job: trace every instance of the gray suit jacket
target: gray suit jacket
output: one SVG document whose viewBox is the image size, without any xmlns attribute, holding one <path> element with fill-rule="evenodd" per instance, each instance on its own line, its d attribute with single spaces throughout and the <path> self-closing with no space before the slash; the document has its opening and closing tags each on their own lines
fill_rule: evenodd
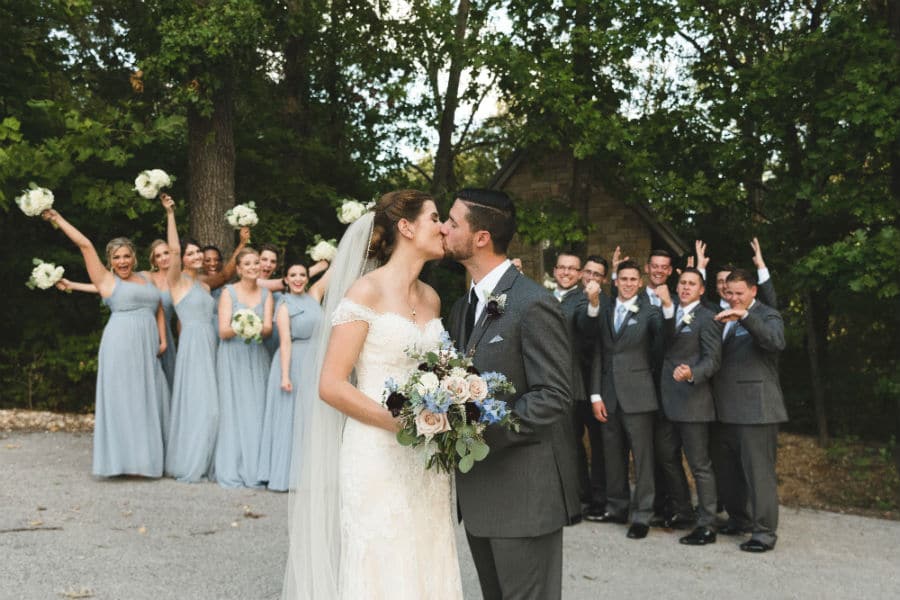
<svg viewBox="0 0 900 600">
<path fill-rule="evenodd" d="M 589 392 L 586 388 L 586 383 L 582 368 L 582 362 L 585 357 L 585 347 L 589 332 L 593 327 L 589 324 L 590 319 L 587 314 L 588 301 L 580 285 L 565 295 L 560 303 L 566 322 L 571 349 L 572 360 L 571 377 L 571 395 L 574 401 L 587 400 Z"/>
<path fill-rule="evenodd" d="M 722 325 L 714 320 L 714 313 L 699 303 L 691 312 L 692 319 L 690 324 L 682 323 L 676 326 L 675 317 L 665 320 L 666 344 L 660 380 L 661 404 L 666 417 L 671 421 L 686 422 L 713 422 L 716 417 L 711 381 L 713 375 L 718 369 L 721 361 Z M 678 382 L 673 379 L 673 371 L 679 364 L 688 364 L 691 368 L 694 382 Z"/>
<path fill-rule="evenodd" d="M 580 514 L 574 440 L 570 415 L 572 400 L 570 392 L 571 354 L 564 318 L 558 301 L 545 289 L 510 266 L 492 293 L 507 295 L 506 310 L 497 317 L 483 311 L 465 347 L 465 352 L 473 352 L 474 366 L 482 372 L 495 371 L 505 374 L 517 389 L 514 397 L 505 398 L 522 424 L 518 434 L 497 426 L 489 426 L 484 433 L 491 452 L 467 474 L 456 473 L 457 493 L 461 515 L 469 532 L 478 537 L 535 537 L 551 533 L 574 521 Z M 459 346 L 463 337 L 467 299 L 464 295 L 453 305 L 448 322 L 449 331 Z"/>
<path fill-rule="evenodd" d="M 653 372 L 654 351 L 662 344 L 662 315 L 660 309 L 651 304 L 644 293 L 640 293 L 636 303 L 638 313 L 629 312 L 619 332 L 615 332 L 615 301 L 610 302 L 610 310 L 606 311 L 599 333 L 602 353 L 599 380 L 602 397 L 608 411 L 613 412 L 619 405 L 625 413 L 637 413 L 659 410 Z"/>
<path fill-rule="evenodd" d="M 731 424 L 769 424 L 783 422 L 788 419 L 784 404 L 778 371 L 778 355 L 785 347 L 783 321 L 780 312 L 757 300 L 753 305 L 745 319 L 739 322 L 747 332 L 736 335 L 736 327 L 732 328 L 722 345 L 722 362 L 719 371 L 713 376 L 713 385 L 718 421 Z"/>
</svg>

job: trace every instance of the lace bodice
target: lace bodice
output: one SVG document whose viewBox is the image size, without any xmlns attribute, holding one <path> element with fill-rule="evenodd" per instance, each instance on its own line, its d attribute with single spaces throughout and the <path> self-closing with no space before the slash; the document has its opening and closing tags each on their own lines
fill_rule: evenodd
<svg viewBox="0 0 900 600">
<path fill-rule="evenodd" d="M 354 321 L 365 321 L 369 326 L 369 331 L 355 366 L 357 387 L 372 399 L 380 402 L 385 382 L 389 377 L 401 378 L 417 365 L 407 354 L 406 350 L 414 346 L 422 350 L 438 346 L 443 327 L 440 319 L 436 318 L 421 326 L 399 314 L 390 312 L 379 313 L 370 308 L 343 298 L 332 315 L 332 326 Z"/>
</svg>

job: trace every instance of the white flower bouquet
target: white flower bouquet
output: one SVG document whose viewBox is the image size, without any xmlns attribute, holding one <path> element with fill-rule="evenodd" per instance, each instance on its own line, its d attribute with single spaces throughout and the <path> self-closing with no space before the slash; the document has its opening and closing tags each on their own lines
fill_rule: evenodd
<svg viewBox="0 0 900 600">
<path fill-rule="evenodd" d="M 172 183 L 171 177 L 164 171 L 160 169 L 144 170 L 136 177 L 134 189 L 145 199 L 155 199 L 159 194 L 161 189 L 170 187 Z"/>
<path fill-rule="evenodd" d="M 335 239 L 325 240 L 318 234 L 316 234 L 313 241 L 313 244 L 307 248 L 307 254 L 316 262 L 323 260 L 331 262 L 336 254 L 337 250 Z"/>
<path fill-rule="evenodd" d="M 230 209 L 225 214 L 225 218 L 229 225 L 236 229 L 255 226 L 259 221 L 255 208 L 256 208 L 255 202 L 251 201 L 246 203 L 237 205 Z"/>
<path fill-rule="evenodd" d="M 362 216 L 370 209 L 374 206 L 374 202 L 364 204 L 356 200 L 350 199 L 345 199 L 337 209 L 337 217 L 340 223 L 349 225 L 357 220 Z"/>
<path fill-rule="evenodd" d="M 35 266 L 26 285 L 30 289 L 38 288 L 44 290 L 52 287 L 61 280 L 64 274 L 64 268 L 51 263 L 47 263 L 35 257 L 32 262 Z"/>
<path fill-rule="evenodd" d="M 551 277 L 545 273 L 543 280 L 543 286 L 547 289 L 551 291 L 555 291 L 558 287 L 556 281 Z"/>
<path fill-rule="evenodd" d="M 232 317 L 231 326 L 237 336 L 243 339 L 248 344 L 251 342 L 262 343 L 262 338 L 261 336 L 263 325 L 262 319 L 251 309 L 242 309 L 235 312 Z"/>
<path fill-rule="evenodd" d="M 31 184 L 31 187 L 16 198 L 16 203 L 25 215 L 32 217 L 36 216 L 40 216 L 43 211 L 52 208 L 54 200 L 54 194 L 48 189 Z"/>
<path fill-rule="evenodd" d="M 420 364 L 400 382 L 388 378 L 383 395 L 383 405 L 396 417 L 400 418 L 402 428 L 397 435 L 399 444 L 415 447 L 425 445 L 430 452 L 426 467 L 450 473 L 456 468 L 465 473 L 471 470 L 475 462 L 484 459 L 490 452 L 482 434 L 488 425 L 496 424 L 518 432 L 518 422 L 505 402 L 496 397 L 515 393 L 515 388 L 504 375 L 494 372 L 480 374 L 472 364 L 471 358 L 459 355 L 445 331 L 437 348 L 424 352 L 409 348 L 406 354 Z"/>
</svg>

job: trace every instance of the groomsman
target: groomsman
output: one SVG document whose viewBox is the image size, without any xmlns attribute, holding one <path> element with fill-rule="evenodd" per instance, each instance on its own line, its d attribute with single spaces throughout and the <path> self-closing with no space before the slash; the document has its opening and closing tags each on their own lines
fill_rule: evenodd
<svg viewBox="0 0 900 600">
<path fill-rule="evenodd" d="M 554 297 L 559 301 L 566 323 L 568 337 L 571 347 L 570 387 L 573 401 L 573 416 L 580 488 L 580 499 L 583 504 L 590 504 L 593 500 L 585 450 L 582 438 L 584 426 L 579 417 L 585 413 L 591 415 L 585 384 L 581 371 L 582 349 L 583 342 L 587 338 L 588 302 L 583 289 L 579 284 L 581 280 L 581 259 L 574 254 L 563 252 L 558 255 L 553 273 L 557 286 L 553 293 Z"/>
<path fill-rule="evenodd" d="M 696 483 L 699 502 L 699 516 L 696 528 L 688 535 L 680 539 L 681 543 L 689 545 L 705 545 L 717 541 L 714 526 L 718 503 L 715 479 L 709 453 L 709 423 L 715 420 L 715 409 L 712 392 L 711 379 L 721 363 L 722 327 L 715 319 L 715 313 L 702 305 L 700 299 L 705 291 L 703 277 L 697 269 L 687 268 L 680 275 L 677 287 L 678 305 L 673 304 L 665 288 L 660 289 L 665 324 L 666 342 L 660 384 L 662 409 L 672 425 L 678 446 L 683 448 Z"/>
<path fill-rule="evenodd" d="M 757 271 L 757 282 L 759 301 L 777 309 L 777 297 L 770 273 L 765 263 L 758 238 L 754 237 L 749 243 L 754 253 L 752 259 Z M 725 297 L 726 281 L 729 274 L 736 269 L 732 264 L 723 264 L 716 273 L 716 289 L 719 296 L 718 309 L 713 303 L 703 302 L 713 310 L 726 310 L 731 307 Z M 706 253 L 706 244 L 701 240 L 696 240 L 695 245 L 697 260 L 697 268 L 706 280 L 707 276 L 706 268 L 710 260 Z"/>
<path fill-rule="evenodd" d="M 630 539 L 646 538 L 653 510 L 654 484 L 654 426 L 658 405 L 652 369 L 652 349 L 662 338 L 662 316 L 660 310 L 649 302 L 645 294 L 639 294 L 641 283 L 641 270 L 635 262 L 626 260 L 619 264 L 617 270 L 617 294 L 614 310 L 608 312 L 600 325 L 601 369 L 594 374 L 599 380 L 602 399 L 591 404 L 595 417 L 606 422 L 603 433 L 607 488 L 606 512 L 594 521 L 626 523 L 630 505 L 632 509 L 632 524 L 627 534 Z M 634 499 L 630 501 L 628 474 L 620 458 L 625 452 L 627 442 L 630 446 L 634 459 L 636 475 Z"/>
<path fill-rule="evenodd" d="M 600 351 L 597 329 L 610 309 L 610 299 L 601 289 L 606 280 L 608 262 L 601 257 L 591 255 L 586 258 L 581 274 L 581 282 L 587 302 L 587 313 L 590 319 L 588 328 L 582 328 L 578 339 L 574 341 L 574 353 L 579 362 L 580 376 L 591 401 L 575 402 L 573 415 L 576 445 L 578 449 L 579 471 L 584 496 L 582 500 L 588 504 L 583 515 L 586 520 L 595 521 L 601 518 L 606 509 L 606 480 L 602 433 L 603 425 L 593 414 L 592 403 L 602 400 L 599 388 L 592 389 L 592 371 L 600 368 Z M 586 429 L 591 451 L 589 470 L 583 438 Z M 622 453 L 623 468 L 627 469 L 627 454 Z"/>
<path fill-rule="evenodd" d="M 682 466 L 681 449 L 672 425 L 663 413 L 658 412 L 654 433 L 655 465 L 654 469 L 655 495 L 653 503 L 654 514 L 649 523 L 654 526 L 665 526 L 678 529 L 689 528 L 694 522 L 693 509 L 687 480 Z M 659 294 L 668 292 L 668 281 L 673 271 L 672 255 L 667 251 L 662 249 L 655 249 L 650 254 L 643 268 L 648 280 L 643 292 L 650 304 L 661 308 L 661 300 Z M 658 339 L 658 344 L 653 347 L 652 362 L 654 384 L 658 386 L 662 362 L 662 339 Z M 614 265 L 620 260 L 620 248 L 616 247 L 613 258 Z M 660 288 L 666 288 L 665 292 Z"/>
<path fill-rule="evenodd" d="M 752 534 L 750 539 L 739 546 L 742 551 L 763 552 L 773 549 L 777 539 L 778 505 L 776 472 L 775 472 L 778 424 L 787 420 L 778 371 L 778 355 L 785 347 L 783 322 L 779 311 L 755 299 L 758 292 L 755 275 L 743 269 L 736 269 L 727 277 L 725 294 L 731 308 L 718 313 L 716 320 L 726 324 L 723 335 L 721 369 L 713 376 L 713 388 L 721 435 L 723 468 L 716 471 L 721 479 L 722 500 L 729 516 L 728 523 L 718 531 L 723 534 L 736 534 L 748 531 Z"/>
</svg>

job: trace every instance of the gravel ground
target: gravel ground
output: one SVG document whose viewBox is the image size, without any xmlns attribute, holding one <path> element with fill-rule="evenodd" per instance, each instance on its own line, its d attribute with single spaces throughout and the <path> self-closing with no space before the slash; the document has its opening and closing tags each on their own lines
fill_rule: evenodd
<svg viewBox="0 0 900 600">
<path fill-rule="evenodd" d="M 0 599 L 21 600 L 63 598 L 129 599 L 270 599 L 279 597 L 286 551 L 286 495 L 260 491 L 226 490 L 214 484 L 180 484 L 168 479 L 152 481 L 132 478 L 97 480 L 90 476 L 91 436 L 84 433 L 37 433 L 9 432 L 0 434 Z M 583 524 L 565 530 L 564 599 L 609 597 L 685 599 L 706 598 L 892 598 L 900 598 L 900 523 L 831 513 L 782 508 L 777 550 L 759 556 L 738 551 L 739 538 L 720 537 L 718 544 L 694 549 L 679 545 L 675 533 L 655 529 L 642 542 L 625 539 L 626 526 Z M 460 529 L 459 541 L 466 599 L 480 598 L 475 572 Z"/>
</svg>

